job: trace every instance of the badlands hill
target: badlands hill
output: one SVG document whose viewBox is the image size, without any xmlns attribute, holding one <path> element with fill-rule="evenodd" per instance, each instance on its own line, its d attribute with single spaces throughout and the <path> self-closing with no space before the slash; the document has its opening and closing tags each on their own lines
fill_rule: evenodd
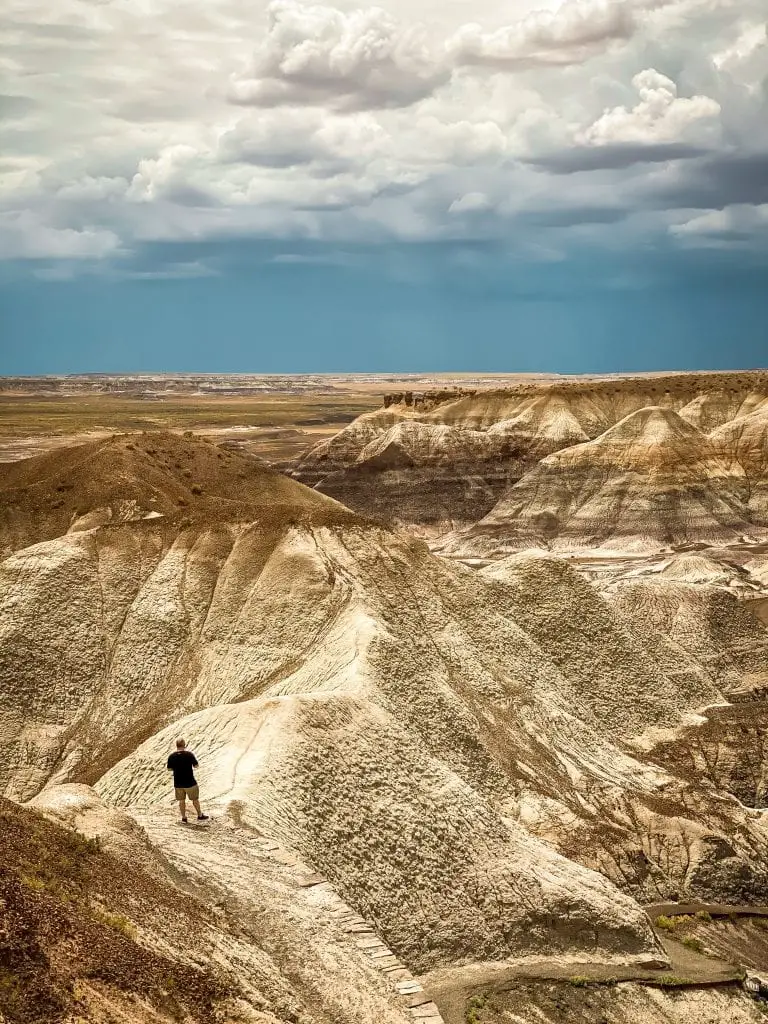
<svg viewBox="0 0 768 1024">
<path fill-rule="evenodd" d="M 334 437 L 315 446 L 298 465 L 294 473 L 299 479 L 358 510 L 408 523 L 446 525 L 477 521 L 490 512 L 502 495 L 541 459 L 564 448 L 595 439 L 629 415 L 649 406 L 676 411 L 682 419 L 706 434 L 734 419 L 758 411 L 768 399 L 768 372 L 683 375 L 525 384 L 500 390 L 386 395 L 383 408 L 360 417 Z"/>
<path fill-rule="evenodd" d="M 513 546 L 569 546 L 643 548 L 656 549 L 670 545 L 738 543 L 762 531 L 768 535 L 768 524 L 749 506 L 750 488 L 746 473 L 736 458 L 728 457 L 722 440 L 712 440 L 670 408 L 647 407 L 628 415 L 593 441 L 567 448 L 548 456 L 505 493 L 489 514 L 468 530 L 468 542 L 475 553 L 507 543 Z"/>
<path fill-rule="evenodd" d="M 636 985 L 677 969 L 678 948 L 663 944 L 644 907 L 671 902 L 768 906 L 765 730 L 768 686 L 768 630 L 745 600 L 765 593 L 768 562 L 757 544 L 735 565 L 715 551 L 623 561 L 587 572 L 550 553 L 514 552 L 477 569 L 435 554 L 418 538 L 348 510 L 328 496 L 195 438 L 133 435 L 19 463 L 0 492 L 7 555 L 0 565 L 0 791 L 16 804 L 1 806 L 17 835 L 10 879 L 25 934 L 34 938 L 40 982 L 65 1020 L 74 983 L 83 1020 L 154 1024 L 180 1014 L 273 1024 L 391 1024 L 464 1020 L 466 979 L 535 968 L 540 978 L 620 975 L 635 987 L 585 1022 L 699 1024 L 729 1013 L 752 1022 L 759 1014 L 739 991 L 676 999 L 638 994 Z M 752 494 L 744 446 L 716 441 L 665 405 L 628 413 L 589 439 L 545 455 L 529 475 L 587 448 L 600 471 L 575 463 L 589 489 L 618 471 L 639 489 L 656 480 L 638 524 L 667 522 L 658 505 L 675 479 L 680 523 L 720 522 L 717 543 L 738 534 Z M 396 442 L 372 433 L 366 443 L 380 463 L 428 457 L 438 503 L 452 471 L 447 421 L 423 449 L 421 425 L 400 420 Z M 209 826 L 177 826 L 164 759 L 181 733 L 197 755 Z M 38 878 L 29 853 L 50 821 L 100 841 L 73 882 L 54 863 Z M 139 996 L 131 974 L 96 975 L 86 947 L 104 926 L 129 964 L 141 956 L 148 990 Z M 193 1007 L 154 987 L 159 963 L 168 974 L 189 969 L 201 994 Z M 692 980 L 730 983 L 734 970 L 718 958 L 686 964 Z M 106 887 L 104 857 L 117 857 L 136 878 L 136 894 Z M 482 411 L 472 395 L 474 424 L 460 429 L 485 437 L 500 420 L 497 396 Z M 162 909 L 177 896 L 196 936 L 180 944 Z M 78 939 L 72 961 L 40 923 L 50 914 Z M 60 906 L 61 886 L 77 886 L 76 907 Z M 563 504 L 576 485 L 566 471 L 556 498 Z M 697 416 L 714 415 L 711 403 L 699 401 Z M 159 912 L 144 900 L 157 887 Z"/>
<path fill-rule="evenodd" d="M 750 412 L 740 415 L 716 428 L 711 435 L 712 440 L 734 464 L 743 470 L 748 486 L 748 497 L 749 505 L 764 518 L 768 520 L 768 398 Z"/>
<path fill-rule="evenodd" d="M 4 554 L 40 541 L 101 526 L 165 517 L 177 524 L 184 519 L 238 515 L 238 507 L 247 505 L 262 516 L 270 514 L 278 518 L 283 512 L 327 515 L 333 507 L 342 520 L 347 512 L 264 466 L 260 461 L 188 434 L 181 436 L 164 432 L 125 434 L 49 452 L 29 459 L 4 465 L 0 485 L 0 553 Z"/>
</svg>

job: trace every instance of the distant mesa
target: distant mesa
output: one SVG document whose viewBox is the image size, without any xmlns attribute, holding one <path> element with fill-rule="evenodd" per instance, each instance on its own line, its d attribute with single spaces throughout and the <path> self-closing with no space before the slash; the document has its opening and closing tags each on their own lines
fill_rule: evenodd
<svg viewBox="0 0 768 1024">
<path fill-rule="evenodd" d="M 637 461 L 641 450 L 661 445 L 666 452 L 657 458 L 686 460 L 665 434 L 685 436 L 685 425 L 697 429 L 687 442 L 695 448 L 699 436 L 721 430 L 712 440 L 725 446 L 721 458 L 733 464 L 727 471 L 719 464 L 715 474 L 732 481 L 734 494 L 725 483 L 717 483 L 716 535 L 752 530 L 765 515 L 764 465 L 760 456 L 768 397 L 768 372 L 757 371 L 725 374 L 688 374 L 520 383 L 504 389 L 461 389 L 395 393 L 385 396 L 383 408 L 359 417 L 333 437 L 312 448 L 295 466 L 294 477 L 362 512 L 440 532 L 473 524 L 491 514 L 507 493 L 546 457 L 573 446 L 595 440 L 634 413 L 646 408 L 675 411 L 682 423 L 668 421 L 659 434 L 646 425 L 647 440 L 632 446 L 617 437 L 607 437 L 607 454 L 599 445 L 588 453 L 602 464 L 620 450 Z M 695 483 L 686 482 L 691 502 L 680 514 L 681 521 L 692 517 L 689 528 L 672 524 L 669 531 L 650 525 L 649 540 L 669 534 L 670 538 L 704 535 L 703 524 L 710 512 L 696 512 Z M 560 518 L 573 511 L 541 508 L 541 526 L 528 536 L 549 541 L 561 533 Z M 738 485 L 739 460 L 747 459 L 747 488 Z M 720 458 L 705 444 L 697 463 Z M 621 429 L 641 429 L 642 418 Z M 729 423 L 742 439 L 737 446 Z M 616 530 L 600 528 L 596 531 L 611 536 Z M 612 504 L 627 501 L 617 494 Z M 715 495 L 703 496 L 705 506 Z"/>
</svg>

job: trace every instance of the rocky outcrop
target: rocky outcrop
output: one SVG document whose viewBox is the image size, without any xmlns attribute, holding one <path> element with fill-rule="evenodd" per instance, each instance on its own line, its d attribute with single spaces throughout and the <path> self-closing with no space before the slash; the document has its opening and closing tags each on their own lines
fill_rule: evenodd
<svg viewBox="0 0 768 1024">
<path fill-rule="evenodd" d="M 728 374 L 688 374 L 593 380 L 576 379 L 520 384 L 505 389 L 441 391 L 387 395 L 382 409 L 360 417 L 333 438 L 314 447 L 293 470 L 297 478 L 360 511 L 409 523 L 445 525 L 474 522 L 489 513 L 502 494 L 543 458 L 562 449 L 595 439 L 632 413 L 651 406 L 680 412 L 681 418 L 705 433 L 756 410 L 768 400 L 768 373 L 752 372 Z"/>
<path fill-rule="evenodd" d="M 656 406 L 633 412 L 593 441 L 565 449 L 547 457 L 512 487 L 480 522 L 446 544 L 446 550 L 484 553 L 524 546 L 583 547 L 613 547 L 631 550 L 653 549 L 697 543 L 720 544 L 768 534 L 768 523 L 749 505 L 750 491 L 746 474 L 736 460 L 724 458 L 721 447 L 670 409 Z"/>
</svg>

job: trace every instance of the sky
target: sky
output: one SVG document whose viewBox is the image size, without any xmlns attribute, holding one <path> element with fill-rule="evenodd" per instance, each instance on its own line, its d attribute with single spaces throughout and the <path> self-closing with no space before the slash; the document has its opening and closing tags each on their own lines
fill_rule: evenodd
<svg viewBox="0 0 768 1024">
<path fill-rule="evenodd" d="M 768 366 L 768 51 L 765 0 L 388 0 L 378 5 L 241 0 L 4 0 L 0 28 L 0 374 L 106 372 L 616 371 Z"/>
</svg>

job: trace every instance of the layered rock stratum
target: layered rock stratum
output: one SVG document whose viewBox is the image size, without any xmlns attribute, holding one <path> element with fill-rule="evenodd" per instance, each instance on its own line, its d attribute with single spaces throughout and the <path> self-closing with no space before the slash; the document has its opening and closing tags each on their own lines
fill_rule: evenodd
<svg viewBox="0 0 768 1024">
<path fill-rule="evenodd" d="M 768 536 L 768 524 L 755 504 L 750 505 L 752 491 L 746 472 L 723 438 L 709 438 L 672 409 L 656 406 L 634 411 L 594 440 L 549 454 L 504 494 L 491 511 L 448 548 L 454 550 L 468 544 L 472 551 L 497 550 L 499 543 L 520 546 L 582 547 L 651 550 L 694 543 L 707 545 L 733 543 Z"/>
<path fill-rule="evenodd" d="M 334 437 L 312 448 L 294 470 L 297 478 L 360 511 L 405 523 L 441 529 L 476 522 L 491 512 L 515 484 L 551 454 L 603 437 L 622 421 L 629 433 L 645 422 L 647 429 L 645 465 L 639 465 L 638 489 L 664 486 L 653 477 L 653 437 L 665 413 L 677 413 L 666 431 L 682 435 L 687 424 L 698 432 L 690 436 L 695 447 L 700 435 L 724 429 L 712 438 L 714 446 L 723 445 L 722 457 L 732 460 L 732 475 L 740 475 L 740 454 L 759 446 L 760 429 L 764 435 L 768 393 L 768 372 L 721 374 L 685 374 L 629 379 L 577 380 L 522 384 L 511 388 L 473 392 L 402 393 L 386 396 L 383 409 L 361 416 Z M 746 521 L 765 525 L 764 496 L 758 493 L 751 503 L 747 479 L 737 493 L 738 503 L 747 502 Z M 724 425 L 755 415 L 744 426 L 748 435 L 737 444 Z M 655 418 L 640 413 L 646 409 L 659 410 Z M 757 467 L 758 476 L 765 477 L 765 468 Z M 606 446 L 620 438 L 608 436 Z M 547 495 L 550 505 L 557 498 Z"/>
<path fill-rule="evenodd" d="M 543 978 L 618 974 L 634 987 L 601 1013 L 611 1022 L 716 1020 L 731 996 L 654 1002 L 641 987 L 679 955 L 654 929 L 645 907 L 667 903 L 758 908 L 768 904 L 765 726 L 768 722 L 768 545 L 762 534 L 766 463 L 764 377 L 753 375 L 586 383 L 397 401 L 361 418 L 303 462 L 300 476 L 332 463 L 314 490 L 243 455 L 188 436 L 124 435 L 27 460 L 8 468 L 0 496 L 0 784 L 21 852 L 49 825 L 100 840 L 97 852 L 141 873 L 136 891 L 193 895 L 198 941 L 184 949 L 145 903 L 120 889 L 116 919 L 103 916 L 109 889 L 78 875 L 79 900 L 91 910 L 69 923 L 79 936 L 105 925 L 136 945 L 149 980 L 157 969 L 198 971 L 205 1007 L 164 1004 L 159 989 L 143 1007 L 130 983 L 95 977 L 85 951 L 70 968 L 41 932 L 50 999 L 87 1020 L 165 1021 L 182 1011 L 192 1020 L 382 1022 L 451 1020 L 462 978 L 532 970 Z M 177 826 L 164 760 L 181 734 L 195 752 L 210 827 Z M 67 914 L 56 892 L 25 884 L 20 866 L 9 880 L 24 915 Z M 730 985 L 735 975 L 721 957 L 691 965 L 692 978 Z M 728 1005 L 739 1020 L 757 1019 L 739 994 Z M 423 533 L 432 500 L 431 547 L 403 523 Z M 448 1016 L 429 998 L 432 979 Z M 405 499 L 393 517 L 398 486 Z"/>
</svg>

